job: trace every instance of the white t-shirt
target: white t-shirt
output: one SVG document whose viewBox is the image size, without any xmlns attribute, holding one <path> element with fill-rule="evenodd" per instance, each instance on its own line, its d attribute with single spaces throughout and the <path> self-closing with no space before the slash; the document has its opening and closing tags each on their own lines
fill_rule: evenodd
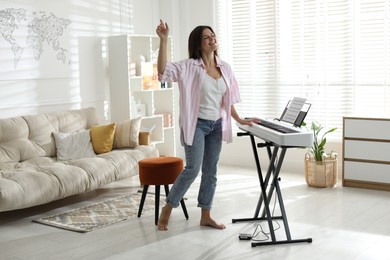
<svg viewBox="0 0 390 260">
<path fill-rule="evenodd" d="M 206 74 L 203 81 L 201 85 L 202 91 L 202 96 L 200 102 L 199 114 L 199 118 L 209 120 L 214 120 L 212 121 L 218 120 L 221 116 L 221 111 L 222 99 L 227 89 L 226 84 L 222 77 L 215 79 Z"/>
</svg>

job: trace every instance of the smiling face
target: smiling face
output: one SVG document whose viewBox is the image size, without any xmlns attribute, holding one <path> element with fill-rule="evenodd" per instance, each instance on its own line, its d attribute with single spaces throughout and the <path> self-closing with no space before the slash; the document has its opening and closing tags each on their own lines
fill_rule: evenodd
<svg viewBox="0 0 390 260">
<path fill-rule="evenodd" d="M 188 41 L 188 46 L 189 58 L 196 59 L 201 58 L 203 54 L 214 52 L 214 55 L 218 56 L 217 49 L 218 47 L 216 38 L 212 28 L 206 25 L 197 26 L 190 34 Z"/>
<path fill-rule="evenodd" d="M 217 50 L 218 46 L 215 34 L 208 28 L 206 28 L 202 31 L 201 44 L 201 48 L 202 52 L 207 53 L 213 52 Z"/>
</svg>

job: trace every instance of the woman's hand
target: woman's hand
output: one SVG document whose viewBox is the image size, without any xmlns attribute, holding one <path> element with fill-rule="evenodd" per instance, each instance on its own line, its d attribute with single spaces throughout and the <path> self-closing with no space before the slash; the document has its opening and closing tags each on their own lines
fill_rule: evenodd
<svg viewBox="0 0 390 260">
<path fill-rule="evenodd" d="M 166 64 L 168 59 L 167 58 L 168 38 L 169 32 L 169 28 L 167 23 L 165 23 L 161 18 L 160 20 L 160 24 L 156 27 L 156 32 L 160 39 L 159 52 L 158 56 L 157 65 L 158 74 L 162 74 L 164 73 Z"/>
<path fill-rule="evenodd" d="M 260 119 L 255 117 L 247 118 L 242 119 L 238 114 L 236 110 L 234 105 L 232 105 L 231 108 L 231 114 L 234 119 L 239 123 L 242 125 L 251 125 L 260 123 L 261 120 Z"/>
<path fill-rule="evenodd" d="M 169 33 L 169 29 L 168 24 L 161 19 L 160 20 L 160 24 L 157 26 L 156 31 L 157 35 L 162 39 L 164 39 L 168 38 Z"/>
<path fill-rule="evenodd" d="M 258 118 L 247 118 L 243 119 L 239 118 L 241 119 L 237 122 L 240 123 L 242 125 L 251 125 L 260 123 L 261 120 Z"/>
</svg>

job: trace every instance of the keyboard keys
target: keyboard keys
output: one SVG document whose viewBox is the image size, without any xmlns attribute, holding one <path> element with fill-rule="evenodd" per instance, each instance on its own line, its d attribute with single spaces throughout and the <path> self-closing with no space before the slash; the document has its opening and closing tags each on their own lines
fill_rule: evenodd
<svg viewBox="0 0 390 260">
<path fill-rule="evenodd" d="M 269 128 L 282 133 L 298 133 L 299 131 L 286 127 L 283 126 L 269 121 L 261 120 L 260 124 L 259 122 L 258 124 L 265 127 Z"/>
</svg>

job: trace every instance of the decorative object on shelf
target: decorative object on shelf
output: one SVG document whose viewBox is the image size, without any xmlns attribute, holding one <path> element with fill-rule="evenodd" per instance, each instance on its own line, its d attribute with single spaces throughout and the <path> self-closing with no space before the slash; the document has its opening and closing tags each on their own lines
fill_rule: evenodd
<svg viewBox="0 0 390 260">
<path fill-rule="evenodd" d="M 173 126 L 172 118 L 172 114 L 170 113 L 161 113 L 161 114 L 163 118 L 163 126 L 165 127 L 169 127 Z"/>
<path fill-rule="evenodd" d="M 141 76 L 142 74 L 142 64 L 145 63 L 146 59 L 145 61 L 145 56 L 141 55 L 140 54 L 137 58 L 135 64 L 136 62 L 136 74 L 137 76 Z"/>
<path fill-rule="evenodd" d="M 157 126 L 153 125 L 149 127 L 142 126 L 144 127 L 141 127 L 139 135 L 139 144 L 142 145 L 150 145 L 151 143 L 152 132 L 155 128 Z"/>
<path fill-rule="evenodd" d="M 145 104 L 142 104 L 139 99 L 136 104 L 136 116 L 145 117 L 146 115 L 146 109 Z"/>
<path fill-rule="evenodd" d="M 171 127 L 173 125 L 172 122 L 172 117 L 171 113 L 163 113 L 164 125 L 164 127 Z"/>
<path fill-rule="evenodd" d="M 143 90 L 159 89 L 160 87 L 160 85 L 158 79 L 157 68 L 157 64 L 155 64 L 151 62 L 145 62 L 141 64 L 141 68 L 143 80 Z"/>
<path fill-rule="evenodd" d="M 310 129 L 313 133 L 313 145 L 309 149 L 305 156 L 305 175 L 306 183 L 311 187 L 318 187 L 323 188 L 328 187 L 332 187 L 336 184 L 337 180 L 337 153 L 333 151 L 328 154 L 325 151 L 325 146 L 327 141 L 326 136 L 328 134 L 335 131 L 338 128 L 333 128 L 320 135 L 323 128 L 319 122 L 313 121 Z"/>
<path fill-rule="evenodd" d="M 139 145 L 150 145 L 151 143 L 151 133 L 149 132 L 140 132 L 139 135 Z"/>
<path fill-rule="evenodd" d="M 130 98 L 130 118 L 134 118 L 137 117 L 137 110 L 136 103 L 134 98 L 135 97 L 131 95 Z"/>
</svg>

